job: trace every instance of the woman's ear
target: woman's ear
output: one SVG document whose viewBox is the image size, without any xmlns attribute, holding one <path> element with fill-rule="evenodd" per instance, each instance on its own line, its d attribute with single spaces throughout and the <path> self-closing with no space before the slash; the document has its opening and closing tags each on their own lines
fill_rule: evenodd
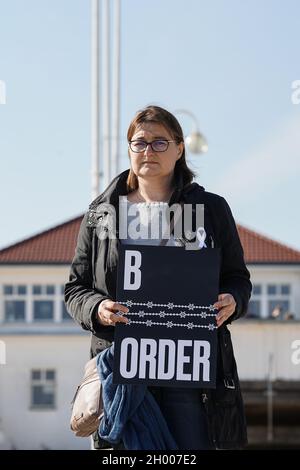
<svg viewBox="0 0 300 470">
<path fill-rule="evenodd" d="M 177 159 L 178 161 L 181 157 L 184 149 L 184 143 L 182 142 L 181 141 L 178 145 L 178 153 L 177 151 L 178 157 Z"/>
</svg>

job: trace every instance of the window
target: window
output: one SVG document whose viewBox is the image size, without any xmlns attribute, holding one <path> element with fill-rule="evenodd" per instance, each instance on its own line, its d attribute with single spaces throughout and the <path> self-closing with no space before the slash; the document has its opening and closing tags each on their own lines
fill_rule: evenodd
<svg viewBox="0 0 300 470">
<path fill-rule="evenodd" d="M 34 301 L 34 319 L 37 320 L 51 320 L 53 319 L 54 309 L 54 305 L 53 301 L 47 301 L 41 300 L 43 301 Z"/>
<path fill-rule="evenodd" d="M 49 295 L 54 295 L 55 293 L 55 286 L 53 285 L 47 285 L 46 288 L 46 294 Z"/>
<path fill-rule="evenodd" d="M 49 321 L 53 320 L 54 316 L 55 285 L 33 285 L 33 294 L 34 298 L 33 303 L 33 316 L 34 320 L 43 321 Z"/>
<path fill-rule="evenodd" d="M 4 285 L 4 295 L 12 295 L 13 293 L 13 286 L 11 285 Z"/>
<path fill-rule="evenodd" d="M 4 301 L 3 305 L 4 311 L 4 321 L 13 323 L 14 322 L 24 322 L 26 314 L 26 300 L 27 286 L 23 285 L 3 285 L 3 295 Z"/>
<path fill-rule="evenodd" d="M 64 285 L 58 284 L 33 284 L 29 285 L 21 284 L 5 284 L 0 287 L 0 309 L 2 321 L 13 323 L 14 322 L 25 322 L 29 323 L 34 322 L 53 322 L 57 323 L 62 322 L 72 322 L 72 318 L 67 311 L 64 302 Z"/>
<path fill-rule="evenodd" d="M 268 311 L 269 317 L 276 319 L 282 319 L 286 318 L 289 314 L 290 308 L 290 302 L 287 300 L 278 299 L 268 300 Z"/>
<path fill-rule="evenodd" d="M 276 288 L 278 287 L 275 285 L 268 285 L 267 287 L 267 291 L 268 295 L 275 295 L 277 290 Z"/>
<path fill-rule="evenodd" d="M 268 306 L 267 304 L 268 316 L 269 318 L 278 319 L 291 319 L 293 316 L 290 311 L 290 302 L 291 286 L 288 284 L 278 284 L 276 285 L 268 285 Z"/>
<path fill-rule="evenodd" d="M 262 285 L 260 284 L 253 284 L 251 298 L 249 302 L 247 314 L 247 318 L 257 318 L 261 317 L 261 303 Z"/>
<path fill-rule="evenodd" d="M 261 317 L 261 302 L 258 300 L 250 300 L 249 303 L 247 315 L 247 318 L 257 318 Z"/>
<path fill-rule="evenodd" d="M 268 295 L 290 295 L 290 285 L 288 284 L 281 284 L 275 285 L 271 284 L 273 285 L 268 285 L 268 290 L 267 288 Z"/>
<path fill-rule="evenodd" d="M 284 295 L 290 295 L 290 285 L 281 285 L 281 294 Z"/>
<path fill-rule="evenodd" d="M 33 294 L 36 295 L 54 295 L 55 293 L 55 286 L 53 285 L 33 285 Z"/>
<path fill-rule="evenodd" d="M 291 304 L 291 292 L 292 288 L 291 284 L 271 283 L 266 284 L 258 283 L 253 283 L 251 298 L 248 306 L 247 319 L 255 318 L 284 319 L 291 319 L 295 316 L 290 312 Z"/>
<path fill-rule="evenodd" d="M 25 285 L 18 285 L 17 287 L 17 291 L 18 295 L 26 295 L 27 293 L 27 286 Z"/>
<path fill-rule="evenodd" d="M 12 300 L 6 300 L 4 306 L 5 304 L 5 321 L 10 322 L 21 321 L 25 321 L 25 303 L 24 301 Z"/>
<path fill-rule="evenodd" d="M 42 292 L 42 286 L 38 285 L 34 285 L 33 288 L 33 294 L 36 295 L 40 295 Z"/>
<path fill-rule="evenodd" d="M 37 369 L 31 371 L 31 408 L 48 409 L 54 409 L 55 405 L 56 374 L 54 369 L 50 369 L 43 370 Z"/>
<path fill-rule="evenodd" d="M 4 296 L 8 296 L 25 295 L 27 294 L 27 286 L 25 285 L 4 285 L 3 288 L 3 292 Z"/>
</svg>

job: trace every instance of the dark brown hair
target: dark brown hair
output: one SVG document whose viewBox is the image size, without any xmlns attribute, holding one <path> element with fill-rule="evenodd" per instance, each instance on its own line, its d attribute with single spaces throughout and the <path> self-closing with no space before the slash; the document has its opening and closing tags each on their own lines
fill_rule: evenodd
<svg viewBox="0 0 300 470">
<path fill-rule="evenodd" d="M 128 129 L 127 136 L 128 143 L 131 140 L 138 127 L 145 123 L 150 123 L 148 122 L 157 123 L 163 125 L 170 134 L 177 144 L 184 142 L 184 138 L 182 129 L 178 121 L 172 113 L 158 106 L 151 105 L 137 112 L 137 113 L 131 122 Z M 185 148 L 184 146 L 181 158 L 175 163 L 174 174 L 175 176 L 181 173 L 183 184 L 185 185 L 191 182 L 195 175 L 191 169 L 187 165 L 185 154 Z M 127 180 L 127 188 L 129 192 L 136 190 L 138 187 L 138 180 L 131 168 Z"/>
</svg>

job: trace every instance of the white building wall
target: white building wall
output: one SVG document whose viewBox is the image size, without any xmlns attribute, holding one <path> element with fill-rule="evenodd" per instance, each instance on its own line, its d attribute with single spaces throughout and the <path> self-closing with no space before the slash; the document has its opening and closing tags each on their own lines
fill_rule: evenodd
<svg viewBox="0 0 300 470">
<path fill-rule="evenodd" d="M 76 388 L 82 377 L 84 365 L 89 358 L 89 349 L 90 339 L 89 335 L 76 334 L 68 336 L 10 335 L 0 337 L 6 343 L 6 365 L 0 365 L 0 432 L 2 439 L 0 443 L 0 448 L 33 449 L 41 449 L 45 446 L 50 449 L 90 449 L 90 439 L 75 437 L 69 426 L 71 407 L 70 403 L 74 395 Z M 54 369 L 56 373 L 56 404 L 55 409 L 44 410 L 30 409 L 31 371 L 33 369 Z"/>
<path fill-rule="evenodd" d="M 69 273 L 69 267 L 65 265 L 2 265 L 0 268 L 0 284 L 15 284 L 22 283 L 26 284 L 35 283 L 46 284 L 65 283 L 68 277 Z"/>
<path fill-rule="evenodd" d="M 229 327 L 232 335 L 232 338 L 240 379 L 249 381 L 254 380 L 264 380 L 268 378 L 269 362 L 269 355 L 273 354 L 272 380 L 279 380 L 300 381 L 300 364 L 296 365 L 292 363 L 292 354 L 294 350 L 292 346 L 293 341 L 300 340 L 300 322 L 294 321 L 283 322 L 270 320 L 268 321 L 238 320 Z"/>
</svg>

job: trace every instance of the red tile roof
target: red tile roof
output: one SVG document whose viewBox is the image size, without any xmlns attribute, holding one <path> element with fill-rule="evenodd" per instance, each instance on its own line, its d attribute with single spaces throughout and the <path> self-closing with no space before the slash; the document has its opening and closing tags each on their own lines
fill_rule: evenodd
<svg viewBox="0 0 300 470">
<path fill-rule="evenodd" d="M 31 264 L 68 264 L 72 261 L 78 233 L 82 216 L 80 216 L 13 245 L 1 250 L 0 251 L 0 264 L 18 264 L 22 263 Z M 300 252 L 287 246 L 240 225 L 237 225 L 242 244 L 244 249 L 245 257 L 247 263 L 287 263 L 300 264 Z"/>
<path fill-rule="evenodd" d="M 280 242 L 274 240 L 253 230 L 247 228 L 237 224 L 239 234 L 244 251 L 246 263 L 282 263 L 286 264 L 287 263 L 300 264 L 300 251 L 290 247 Z"/>
<path fill-rule="evenodd" d="M 56 263 L 63 264 L 69 264 L 73 259 L 77 236 L 82 218 L 82 216 L 80 216 L 29 238 L 1 250 L 0 251 L 0 264 L 5 263 L 50 264 Z"/>
</svg>

